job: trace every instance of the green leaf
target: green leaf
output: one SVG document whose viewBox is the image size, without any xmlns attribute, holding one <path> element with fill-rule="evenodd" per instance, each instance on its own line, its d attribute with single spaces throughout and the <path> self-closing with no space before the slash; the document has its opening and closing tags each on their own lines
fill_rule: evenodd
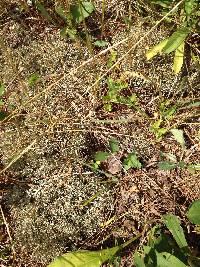
<svg viewBox="0 0 200 267">
<path fill-rule="evenodd" d="M 116 138 L 111 138 L 109 142 L 110 149 L 112 153 L 114 153 L 118 152 L 120 148 L 119 149 L 119 144 L 118 140 L 114 139 Z"/>
<path fill-rule="evenodd" d="M 175 54 L 174 58 L 173 69 L 176 75 L 177 74 L 181 71 L 181 69 L 183 64 L 184 58 L 184 50 L 185 42 L 182 42 L 179 47 L 175 50 Z"/>
<path fill-rule="evenodd" d="M 102 40 L 98 40 L 94 42 L 94 45 L 98 47 L 104 47 L 108 46 L 109 43 L 106 41 Z"/>
<path fill-rule="evenodd" d="M 2 97 L 5 92 L 5 86 L 4 85 L 0 83 L 0 97 L 1 95 Z"/>
<path fill-rule="evenodd" d="M 168 119 L 168 120 L 172 118 L 172 115 L 176 112 L 177 108 L 175 104 L 174 106 L 172 106 L 164 111 L 163 110 L 162 115 L 166 118 L 164 119 Z"/>
<path fill-rule="evenodd" d="M 142 165 L 138 159 L 135 153 L 130 153 L 124 161 L 123 164 L 125 169 L 127 170 L 131 168 L 136 168 L 140 169 L 142 166 Z"/>
<path fill-rule="evenodd" d="M 187 16 L 189 16 L 192 12 L 194 9 L 196 5 L 196 0 L 185 0 L 185 1 L 184 5 L 185 4 L 184 8 Z"/>
<path fill-rule="evenodd" d="M 164 48 L 168 41 L 168 38 L 161 41 L 161 42 L 150 49 L 146 52 L 146 53 L 147 60 L 149 60 L 155 56 L 159 53 L 161 53 L 162 49 Z"/>
<path fill-rule="evenodd" d="M 50 267 L 99 267 L 106 261 L 112 258 L 115 253 L 121 248 L 117 246 L 109 249 L 106 249 L 98 251 L 83 251 L 71 252 L 67 253 L 62 256 L 56 258 L 52 263 L 47 266 Z"/>
<path fill-rule="evenodd" d="M 117 58 L 117 52 L 115 50 L 111 50 L 110 52 L 110 56 L 107 63 L 108 68 L 112 67 L 112 65 L 116 62 Z"/>
<path fill-rule="evenodd" d="M 189 164 L 188 167 L 188 169 L 193 170 L 200 171 L 200 164 Z"/>
<path fill-rule="evenodd" d="M 183 147 L 181 148 L 185 148 L 185 141 L 183 133 L 183 131 L 178 129 L 171 129 L 170 131 L 173 135 L 175 140 L 179 143 L 181 143 L 179 144 Z"/>
<path fill-rule="evenodd" d="M 0 106 L 4 106 L 5 103 L 4 102 L 1 98 L 0 100 Z"/>
<path fill-rule="evenodd" d="M 171 161 L 175 163 L 177 163 L 177 159 L 176 155 L 175 155 L 171 153 L 163 153 L 163 157 L 164 156 L 170 160 Z"/>
<path fill-rule="evenodd" d="M 172 2 L 172 0 L 156 0 L 151 2 L 157 5 L 159 5 L 165 8 L 168 8 L 169 6 Z"/>
<path fill-rule="evenodd" d="M 178 267 L 186 267 L 189 265 L 186 265 L 180 260 L 178 258 L 171 254 L 166 252 L 160 253 L 159 254 L 156 250 L 157 264 L 157 266 L 160 267 L 173 267 L 171 266 Z"/>
<path fill-rule="evenodd" d="M 6 112 L 2 111 L 0 111 L 0 121 L 4 120 L 8 115 Z"/>
<path fill-rule="evenodd" d="M 62 37 L 66 37 L 67 34 L 73 41 L 76 37 L 77 31 L 75 28 L 71 28 L 65 27 L 60 30 L 60 34 Z"/>
<path fill-rule="evenodd" d="M 200 199 L 195 201 L 194 201 L 190 206 L 186 215 L 187 215 L 188 218 L 192 223 L 200 225 Z"/>
<path fill-rule="evenodd" d="M 66 22 L 67 22 L 67 16 L 68 14 L 67 13 L 62 6 L 59 6 L 55 7 L 55 10 L 58 15 Z"/>
<path fill-rule="evenodd" d="M 188 166 L 182 161 L 181 161 L 178 163 L 178 167 L 182 169 L 186 168 Z"/>
<path fill-rule="evenodd" d="M 53 19 L 52 18 L 49 14 L 47 10 L 43 4 L 42 4 L 37 0 L 35 0 L 34 3 L 37 8 L 41 13 L 43 16 L 44 17 L 50 22 L 54 23 Z"/>
<path fill-rule="evenodd" d="M 112 104 L 108 104 L 110 103 L 104 105 L 104 109 L 109 112 L 113 111 L 112 110 Z"/>
<path fill-rule="evenodd" d="M 140 256 L 138 252 L 135 252 L 134 255 L 134 263 L 136 267 L 145 267 L 144 261 L 142 257 Z"/>
<path fill-rule="evenodd" d="M 110 153 L 102 151 L 97 151 L 99 152 L 96 152 L 95 156 L 95 160 L 98 161 L 103 161 L 107 159 L 110 155 Z"/>
<path fill-rule="evenodd" d="M 200 107 L 200 102 L 193 102 L 195 103 L 191 103 L 181 109 L 196 107 Z"/>
<path fill-rule="evenodd" d="M 95 251 L 79 250 L 81 251 L 70 252 L 56 258 L 53 262 L 48 265 L 48 267 L 99 267 L 105 262 L 110 259 L 115 255 L 117 251 L 124 248 L 136 240 L 142 235 L 138 233 L 138 235 L 132 238 L 123 244 L 122 245 L 111 248 Z"/>
<path fill-rule="evenodd" d="M 80 6 L 79 4 L 71 6 L 70 11 L 72 15 L 74 21 L 79 24 L 80 23 L 86 18 L 93 12 L 95 8 L 93 4 L 90 2 L 81 2 Z"/>
<path fill-rule="evenodd" d="M 175 169 L 177 166 L 177 164 L 169 161 L 162 161 L 164 162 L 159 162 L 158 165 L 159 169 L 162 170 L 166 171 Z"/>
<path fill-rule="evenodd" d="M 164 220 L 165 223 L 167 227 L 172 234 L 179 247 L 184 249 L 187 248 L 188 250 L 188 245 L 186 240 L 185 237 L 184 233 L 179 221 L 178 217 L 172 214 L 168 214 L 163 216 Z"/>
<path fill-rule="evenodd" d="M 190 32 L 189 28 L 185 27 L 183 27 L 181 28 L 176 31 L 169 37 L 168 41 L 164 47 L 163 50 L 163 52 L 168 54 L 176 50 L 184 41 Z"/>
<path fill-rule="evenodd" d="M 29 76 L 28 81 L 28 83 L 30 87 L 34 86 L 39 79 L 40 79 L 40 75 L 37 73 L 33 73 L 33 74 Z"/>
</svg>

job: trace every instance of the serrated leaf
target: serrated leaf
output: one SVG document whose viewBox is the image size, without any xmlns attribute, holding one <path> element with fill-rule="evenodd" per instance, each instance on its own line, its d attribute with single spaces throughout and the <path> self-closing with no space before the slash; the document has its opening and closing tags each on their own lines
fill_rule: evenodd
<svg viewBox="0 0 200 267">
<path fill-rule="evenodd" d="M 158 165 L 159 169 L 162 170 L 167 171 L 175 169 L 177 166 L 177 164 L 169 161 L 162 161 L 164 162 L 159 162 Z"/>
<path fill-rule="evenodd" d="M 185 27 L 183 27 L 181 28 L 176 31 L 169 37 L 168 41 L 164 47 L 163 50 L 163 52 L 168 54 L 176 50 L 184 41 L 190 32 L 189 28 Z"/>
<path fill-rule="evenodd" d="M 103 161 L 107 159 L 110 155 L 110 153 L 103 151 L 100 151 L 96 152 L 95 156 L 95 160 L 98 161 Z"/>
<path fill-rule="evenodd" d="M 71 6 L 70 11 L 72 15 L 74 21 L 79 24 L 80 23 L 86 18 L 93 12 L 95 8 L 93 4 L 90 2 L 81 2 L 80 6 L 79 4 Z"/>
<path fill-rule="evenodd" d="M 124 161 L 123 164 L 124 168 L 127 170 L 131 168 L 136 168 L 140 169 L 142 166 L 142 165 L 138 159 L 136 154 L 134 153 L 130 153 Z"/>
<path fill-rule="evenodd" d="M 62 256 L 56 258 L 52 263 L 47 266 L 50 267 L 95 267 L 99 267 L 106 261 L 113 257 L 114 254 L 118 251 L 120 247 L 117 247 L 119 246 L 108 249 L 106 249 L 98 251 L 83 251 L 71 252 L 67 253 Z"/>
<path fill-rule="evenodd" d="M 146 52 L 147 61 L 148 60 L 149 60 L 155 56 L 159 53 L 161 53 L 162 49 L 164 48 L 168 41 L 168 38 L 165 39 L 161 41 L 161 42 L 150 49 Z"/>
<path fill-rule="evenodd" d="M 195 201 L 194 201 L 190 206 L 186 215 L 187 215 L 188 218 L 192 223 L 200 225 L 200 199 Z"/>
<path fill-rule="evenodd" d="M 181 148 L 185 148 L 185 141 L 183 133 L 183 131 L 178 129 L 171 129 L 170 131 L 173 135 L 175 140 L 183 147 Z"/>
<path fill-rule="evenodd" d="M 164 220 L 164 222 L 171 233 L 172 233 L 173 237 L 180 248 L 184 248 L 184 249 L 188 247 L 188 245 L 182 228 L 179 221 L 178 217 L 172 214 L 168 214 L 163 216 Z"/>
<path fill-rule="evenodd" d="M 183 64 L 184 58 L 184 50 L 185 42 L 182 42 L 179 47 L 175 50 L 174 61 L 173 65 L 173 69 L 176 75 L 177 74 L 178 74 L 181 70 Z"/>
<path fill-rule="evenodd" d="M 112 153 L 115 153 L 119 151 L 119 144 L 118 140 L 114 139 L 116 138 L 111 138 L 109 142 L 110 149 Z"/>
</svg>

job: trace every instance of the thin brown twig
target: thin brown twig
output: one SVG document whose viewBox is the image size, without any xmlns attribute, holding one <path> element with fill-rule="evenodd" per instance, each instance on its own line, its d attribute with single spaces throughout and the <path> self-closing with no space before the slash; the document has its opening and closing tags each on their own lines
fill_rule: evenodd
<svg viewBox="0 0 200 267">
<path fill-rule="evenodd" d="M 6 220 L 3 210 L 1 205 L 0 204 L 0 208 L 4 224 L 5 224 L 6 230 L 10 241 L 11 247 L 13 254 L 14 258 L 16 254 L 14 247 L 13 242 L 9 228 L 9 226 Z"/>
</svg>

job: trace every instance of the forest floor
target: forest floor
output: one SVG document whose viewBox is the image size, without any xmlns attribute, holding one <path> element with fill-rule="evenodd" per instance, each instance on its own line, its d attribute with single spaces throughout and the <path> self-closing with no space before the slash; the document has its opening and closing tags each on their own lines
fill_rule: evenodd
<svg viewBox="0 0 200 267">
<path fill-rule="evenodd" d="M 5 115 L 1 123 L 0 160 L 1 225 L 1 266 L 45 266 L 54 258 L 64 252 L 81 248 L 93 250 L 109 247 L 123 242 L 144 231 L 140 240 L 121 253 L 119 264 L 109 266 L 133 266 L 132 257 L 134 250 L 147 241 L 146 233 L 152 226 L 160 224 L 162 215 L 172 213 L 179 216 L 190 236 L 190 245 L 195 247 L 199 242 L 192 226 L 186 219 L 185 212 L 192 201 L 200 198 L 200 186 L 199 171 L 179 167 L 178 163 L 183 163 L 187 166 L 200 163 L 200 126 L 199 106 L 192 104 L 200 102 L 200 63 L 189 60 L 178 75 L 172 71 L 173 55 L 159 55 L 148 61 L 146 57 L 146 51 L 171 33 L 171 24 L 165 21 L 152 30 L 156 20 L 161 18 L 155 10 L 151 14 L 147 5 L 142 6 L 136 1 L 131 4 L 127 1 L 110 1 L 105 12 L 103 34 L 101 30 L 102 8 L 98 1 L 94 1 L 96 9 L 85 21 L 88 31 L 97 40 L 102 37 L 108 42 L 108 48 L 94 46 L 91 54 L 84 40 L 80 36 L 84 28 L 82 24 L 78 27 L 78 37 L 74 40 L 61 36 L 59 27 L 50 23 L 32 6 L 22 8 L 22 1 L 3 1 L 0 16 L 0 82 L 5 91 L 2 97 L 4 104 L 1 109 L 1 115 Z M 124 103 L 104 100 L 109 91 L 109 81 L 116 86 L 124 86 L 121 92 Z M 98 151 L 109 152 L 111 139 L 118 143 L 117 151 L 102 161 L 98 168 L 94 169 L 95 155 Z M 123 162 L 132 152 L 136 155 L 141 167 L 126 169 Z M 173 136 L 171 129 L 182 130 L 184 137 L 184 148 Z M 167 170 L 157 167 L 162 161 L 178 166 Z M 160 137 L 156 136 L 161 128 L 166 132 Z M 132 96 L 132 104 L 126 102 Z M 154 126 L 160 120 L 160 126 Z M 172 110 L 172 115 L 165 115 Z"/>
</svg>

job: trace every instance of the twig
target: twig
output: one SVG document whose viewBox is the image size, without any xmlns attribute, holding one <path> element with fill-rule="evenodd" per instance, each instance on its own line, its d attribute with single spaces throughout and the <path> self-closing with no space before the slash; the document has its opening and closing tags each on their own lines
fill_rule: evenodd
<svg viewBox="0 0 200 267">
<path fill-rule="evenodd" d="M 13 241 L 10 233 L 9 226 L 4 215 L 4 213 L 1 205 L 0 204 L 0 208 L 3 220 L 6 227 L 6 230 L 8 234 L 9 239 L 11 244 L 11 248 L 14 256 L 15 258 L 16 253 L 14 249 Z"/>
</svg>

